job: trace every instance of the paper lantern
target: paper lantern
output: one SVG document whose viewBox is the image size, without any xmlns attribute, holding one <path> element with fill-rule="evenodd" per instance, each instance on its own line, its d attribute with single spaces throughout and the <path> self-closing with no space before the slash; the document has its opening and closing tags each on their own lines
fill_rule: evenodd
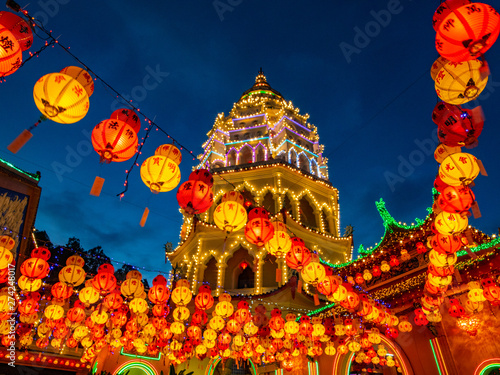
<svg viewBox="0 0 500 375">
<path fill-rule="evenodd" d="M 116 282 L 117 282 L 115 277 L 112 273 L 106 272 L 98 272 L 98 273 L 92 280 L 92 286 L 98 291 L 103 294 L 109 293 L 112 290 L 116 287 Z"/>
<path fill-rule="evenodd" d="M 132 270 L 127 273 L 126 278 L 127 280 L 131 279 L 142 280 L 142 274 L 137 270 Z"/>
<path fill-rule="evenodd" d="M 434 221 L 435 227 L 438 232 L 445 235 L 451 235 L 459 233 L 466 229 L 468 224 L 468 220 L 467 216 L 453 213 L 446 212 L 442 212 L 437 215 Z"/>
<path fill-rule="evenodd" d="M 443 144 L 440 143 L 436 148 L 434 155 L 435 160 L 439 163 L 443 163 L 441 162 L 448 156 L 455 153 L 460 152 L 461 152 L 461 147 L 455 146 L 456 147 L 447 146 Z"/>
<path fill-rule="evenodd" d="M 11 31 L 5 26 L 0 23 L 0 77 L 4 77 L 9 75 L 13 73 L 18 69 L 22 62 L 22 50 L 20 45 L 18 41 Z"/>
<path fill-rule="evenodd" d="M 274 233 L 274 228 L 271 222 L 268 218 L 269 214 L 265 208 L 258 207 L 251 210 L 248 215 L 248 222 L 245 227 L 245 236 L 248 241 L 256 246 L 261 247 L 273 237 Z"/>
<path fill-rule="evenodd" d="M 0 247 L 0 269 L 7 269 L 8 265 L 12 263 L 14 257 L 11 251 L 4 247 Z"/>
<path fill-rule="evenodd" d="M 451 213 L 461 213 L 466 211 L 470 209 L 475 200 L 475 197 L 471 189 L 466 186 L 449 186 L 443 190 L 442 194 L 439 196 L 437 201 L 440 208 L 444 211 Z"/>
<path fill-rule="evenodd" d="M 268 241 L 264 245 L 267 252 L 279 258 L 283 258 L 287 254 L 291 247 L 292 243 L 290 237 L 286 231 L 287 230 L 285 224 L 280 221 L 272 221 L 273 229 L 274 227 L 273 237 Z"/>
<path fill-rule="evenodd" d="M 457 62 L 464 61 L 476 58 L 484 54 L 494 43 L 498 37 L 500 30 L 500 16 L 491 5 L 479 3 L 474 3 L 452 9 L 441 21 L 436 31 L 436 48 L 439 54 L 448 60 Z"/>
<path fill-rule="evenodd" d="M 341 306 L 348 310 L 352 310 L 358 307 L 358 306 L 360 302 L 358 295 L 354 292 L 350 291 L 351 292 L 347 292 L 346 298 L 342 301 L 340 302 Z"/>
<path fill-rule="evenodd" d="M 183 306 L 177 306 L 172 313 L 172 315 L 175 321 L 185 321 L 189 319 L 190 313 L 189 309 L 187 307 Z"/>
<path fill-rule="evenodd" d="M 438 276 L 435 276 L 430 273 L 428 275 L 428 280 L 430 284 L 435 286 L 437 287 L 441 287 L 446 286 L 451 284 L 452 280 L 452 276 L 446 276 L 442 277 Z"/>
<path fill-rule="evenodd" d="M 211 294 L 212 293 L 206 292 L 200 292 L 195 298 L 195 306 L 200 310 L 206 310 L 210 309 L 213 305 L 214 303 L 214 299 Z"/>
<path fill-rule="evenodd" d="M 41 279 L 47 276 L 50 270 L 50 266 L 44 259 L 40 258 L 29 258 L 22 263 L 20 270 L 22 274 L 29 278 L 34 279 Z"/>
<path fill-rule="evenodd" d="M 59 275 L 59 281 L 65 283 L 74 287 L 82 284 L 85 280 L 86 274 L 81 266 L 74 265 L 67 265 L 60 270 Z"/>
<path fill-rule="evenodd" d="M 17 284 L 23 291 L 28 292 L 33 292 L 39 290 L 42 284 L 42 280 L 40 279 L 31 279 L 24 275 L 21 275 L 17 282 Z"/>
<path fill-rule="evenodd" d="M 240 199 L 239 197 L 234 200 L 222 201 L 216 208 L 214 212 L 214 221 L 217 227 L 223 230 L 228 234 L 241 229 L 245 226 L 247 219 L 247 213 L 243 206 L 238 203 Z M 241 200 L 244 198 L 240 195 L 242 194 L 236 193 L 241 196 Z"/>
<path fill-rule="evenodd" d="M 430 263 L 438 267 L 446 267 L 454 265 L 457 261 L 457 256 L 455 253 L 451 254 L 442 254 L 432 249 L 429 253 L 429 259 Z"/>
<path fill-rule="evenodd" d="M 212 206 L 213 200 L 213 194 L 212 190 L 208 185 L 201 181 L 195 181 L 189 180 L 180 185 L 176 197 L 180 207 L 189 215 L 199 214 L 207 211 Z"/>
<path fill-rule="evenodd" d="M 460 105 L 476 99 L 486 86 L 488 79 L 488 74 L 484 71 L 487 69 L 483 62 L 476 60 L 471 60 L 463 62 L 451 62 L 441 57 L 434 62 L 431 71 L 431 76 L 435 83 L 435 90 L 440 99 L 451 104 Z"/>
<path fill-rule="evenodd" d="M 45 308 L 44 312 L 44 316 L 48 319 L 55 320 L 61 319 L 64 315 L 64 308 L 58 305 L 50 305 Z"/>
<path fill-rule="evenodd" d="M 172 144 L 166 144 L 159 146 L 155 151 L 155 155 L 163 156 L 172 160 L 175 164 L 179 165 L 181 163 L 182 159 L 182 154 L 178 148 Z"/>
<path fill-rule="evenodd" d="M 132 127 L 135 133 L 139 132 L 141 128 L 141 122 L 139 117 L 136 112 L 131 109 L 127 108 L 116 109 L 111 115 L 110 118 L 112 120 L 118 120 L 123 122 Z"/>
<path fill-rule="evenodd" d="M 92 287 L 93 286 L 89 286 L 84 288 L 79 292 L 79 300 L 88 307 L 92 304 L 96 303 L 99 299 L 99 292 Z"/>
<path fill-rule="evenodd" d="M 68 310 L 67 315 L 68 320 L 73 323 L 77 323 L 83 321 L 86 317 L 85 310 L 80 307 L 76 306 Z"/>
<path fill-rule="evenodd" d="M 388 262 L 384 260 L 385 261 L 382 261 L 380 268 L 382 272 L 389 272 L 391 267 L 389 263 Z"/>
<path fill-rule="evenodd" d="M 214 313 L 219 316 L 224 318 L 228 318 L 229 317 L 233 314 L 234 310 L 234 308 L 230 301 L 221 301 L 216 304 Z"/>
<path fill-rule="evenodd" d="M 171 300 L 178 306 L 185 306 L 190 302 L 192 298 L 192 294 L 189 288 L 184 286 L 177 286 L 175 287 L 171 294 Z"/>
<path fill-rule="evenodd" d="M 438 125 L 438 138 L 443 145 L 451 148 L 443 149 L 438 147 L 437 151 L 441 150 L 449 154 L 459 152 L 456 148 L 464 145 L 469 148 L 474 147 L 477 143 L 477 139 L 481 134 L 484 124 L 484 116 L 480 107 L 475 108 L 474 110 L 464 109 L 459 106 L 452 105 L 444 102 L 439 102 L 434 109 L 432 117 L 433 121 Z"/>
<path fill-rule="evenodd" d="M 52 286 L 51 291 L 52 295 L 57 299 L 64 300 L 68 298 L 73 295 L 73 288 L 71 285 L 60 282 L 57 282 Z"/>
<path fill-rule="evenodd" d="M 91 139 L 93 147 L 100 156 L 100 160 L 107 163 L 114 162 L 122 162 L 128 160 L 136 154 L 138 142 L 137 135 L 131 127 L 122 121 L 109 119 L 100 122 L 93 128 Z"/>
<path fill-rule="evenodd" d="M 327 296 L 331 295 L 337 290 L 338 286 L 339 285 L 337 280 L 334 276 L 330 275 L 327 275 L 319 282 L 317 288 L 320 293 L 325 295 Z"/>
<path fill-rule="evenodd" d="M 1 25 L 10 31 L 19 44 L 22 51 L 26 51 L 31 47 L 33 40 L 33 34 L 31 29 L 28 24 L 24 19 L 13 13 L 5 11 L 0 11 L 0 25 Z"/>
<path fill-rule="evenodd" d="M 129 306 L 130 310 L 134 313 L 140 313 L 138 314 L 144 313 L 148 310 L 148 306 L 146 301 L 144 299 L 136 297 L 130 301 Z"/>
<path fill-rule="evenodd" d="M 92 95 L 94 90 L 94 82 L 92 78 L 88 72 L 81 68 L 76 66 L 69 66 L 64 68 L 59 72 L 69 76 L 77 80 L 85 89 L 89 98 Z"/>
<path fill-rule="evenodd" d="M 170 296 L 170 292 L 166 285 L 155 285 L 149 289 L 148 293 L 148 297 L 150 301 L 154 304 L 162 304 L 166 302 L 169 298 Z"/>
<path fill-rule="evenodd" d="M 433 249 L 437 252 L 441 254 L 452 254 L 458 251 L 463 245 L 463 244 L 459 237 L 452 235 L 447 235 L 439 233 L 431 237 L 430 243 Z"/>
<path fill-rule="evenodd" d="M 301 271 L 301 275 L 303 280 L 307 283 L 311 284 L 315 286 L 324 279 L 326 275 L 325 268 L 321 263 L 317 262 L 313 262 L 311 261 L 303 267 Z"/>
<path fill-rule="evenodd" d="M 151 189 L 151 191 L 156 193 L 169 191 L 174 189 L 179 184 L 181 177 L 180 171 L 178 165 L 173 160 L 161 155 L 156 155 L 148 158 L 142 163 L 140 172 L 142 181 Z"/>
<path fill-rule="evenodd" d="M 89 107 L 89 98 L 85 89 L 77 80 L 70 76 L 62 73 L 50 73 L 40 78 L 35 84 L 33 93 L 35 103 L 38 109 L 49 119 L 56 122 L 65 124 L 74 123 L 82 119 L 87 114 Z"/>
<path fill-rule="evenodd" d="M 291 240 L 291 247 L 285 258 L 288 266 L 293 269 L 300 271 L 311 261 L 311 256 L 310 251 L 306 248 L 303 240 L 297 237 L 293 237 Z"/>
</svg>

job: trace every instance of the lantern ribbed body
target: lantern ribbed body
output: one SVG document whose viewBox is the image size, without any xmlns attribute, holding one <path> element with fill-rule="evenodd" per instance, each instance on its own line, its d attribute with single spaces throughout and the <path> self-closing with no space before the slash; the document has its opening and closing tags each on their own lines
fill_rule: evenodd
<svg viewBox="0 0 500 375">
<path fill-rule="evenodd" d="M 205 212 L 210 208 L 213 202 L 213 193 L 210 187 L 202 181 L 196 181 L 188 180 L 179 187 L 176 197 L 180 207 L 187 213 L 191 215 L 198 214 Z"/>
<path fill-rule="evenodd" d="M 245 227 L 245 236 L 248 241 L 259 247 L 261 247 L 270 240 L 273 236 L 274 232 L 274 228 L 271 223 L 269 219 L 261 217 L 257 217 L 249 220 Z"/>
<path fill-rule="evenodd" d="M 438 58 L 431 68 L 431 76 L 435 82 L 435 90 L 440 99 L 450 104 L 461 105 L 477 98 L 484 89 L 488 81 L 488 74 L 482 74 L 481 69 L 484 69 L 483 63 L 478 60 L 471 60 L 457 63 L 449 61 L 443 58 Z"/>
<path fill-rule="evenodd" d="M 181 177 L 180 171 L 178 165 L 173 160 L 161 155 L 156 155 L 150 157 L 143 162 L 140 172 L 143 182 L 154 192 L 166 192 L 172 190 L 179 184 Z"/>
<path fill-rule="evenodd" d="M 15 72 L 19 67 L 22 61 L 22 50 L 18 42 L 13 34 L 4 26 L 0 24 L 0 41 L 1 39 L 0 48 L 0 77 L 7 76 Z"/>
<path fill-rule="evenodd" d="M 89 109 L 89 97 L 84 87 L 75 79 L 68 75 L 60 73 L 50 73 L 40 78 L 35 84 L 33 93 L 35 103 L 38 109 L 49 119 L 56 122 L 65 124 L 74 123 L 84 118 Z"/>
<path fill-rule="evenodd" d="M 226 201 L 218 205 L 214 212 L 214 221 L 217 227 L 224 230 L 228 233 L 242 229 L 245 226 L 247 218 L 247 213 L 243 206 L 234 201 Z"/>
<path fill-rule="evenodd" d="M 311 284 L 316 285 L 325 278 L 326 275 L 324 266 L 318 262 L 310 262 L 304 266 L 304 267 L 301 271 L 301 275 L 304 281 Z"/>
<path fill-rule="evenodd" d="M 439 196 L 437 201 L 439 206 L 443 211 L 453 213 L 461 213 L 470 209 L 475 200 L 474 194 L 471 189 L 465 186 L 449 186 L 443 190 L 442 194 Z"/>
<path fill-rule="evenodd" d="M 477 160 L 473 155 L 465 153 L 457 153 L 450 155 L 444 159 L 439 168 L 439 177 L 443 183 L 453 186 L 468 185 L 476 178 L 480 171 L 479 165 L 477 164 Z"/>
<path fill-rule="evenodd" d="M 182 159 L 182 154 L 179 149 L 172 144 L 164 144 L 166 145 L 159 146 L 155 151 L 155 155 L 163 156 L 168 158 L 178 165 L 181 163 Z"/>
<path fill-rule="evenodd" d="M 434 223 L 437 230 L 442 234 L 449 235 L 456 234 L 462 232 L 466 228 L 468 224 L 468 220 L 466 216 L 461 215 L 447 212 L 442 212 L 436 216 Z"/>
<path fill-rule="evenodd" d="M 73 286 L 77 286 L 82 284 L 85 280 L 86 273 L 84 271 L 82 267 L 75 265 L 69 265 L 61 269 L 59 273 L 59 281 Z"/>
<path fill-rule="evenodd" d="M 477 57 L 485 53 L 495 42 L 498 37 L 500 30 L 500 16 L 491 5 L 479 3 L 472 3 L 453 9 L 441 20 L 440 24 L 437 28 L 436 41 L 436 48 L 439 54 L 451 61 L 459 62 L 469 60 Z"/>
<path fill-rule="evenodd" d="M 133 110 L 126 108 L 122 108 L 116 110 L 111 114 L 110 119 L 115 120 L 119 120 L 124 122 L 128 125 L 132 127 L 135 132 L 137 133 L 139 132 L 141 128 L 141 124 L 139 116 Z"/>
<path fill-rule="evenodd" d="M 0 11 L 0 25 L 6 28 L 12 33 L 14 37 L 18 42 L 22 51 L 26 51 L 31 47 L 33 40 L 33 35 L 32 31 L 26 21 L 20 17 L 13 13 L 5 11 Z"/>
<path fill-rule="evenodd" d="M 85 89 L 89 98 L 93 94 L 94 88 L 94 82 L 92 78 L 88 72 L 82 68 L 75 66 L 69 66 L 64 68 L 59 72 L 68 75 L 72 77 L 78 81 Z"/>
<path fill-rule="evenodd" d="M 113 120 L 109 119 L 101 122 L 93 128 L 91 140 L 94 149 L 100 156 L 102 162 L 122 162 L 128 160 L 136 154 L 138 142 L 137 135 L 130 126 L 119 120 Z"/>
</svg>

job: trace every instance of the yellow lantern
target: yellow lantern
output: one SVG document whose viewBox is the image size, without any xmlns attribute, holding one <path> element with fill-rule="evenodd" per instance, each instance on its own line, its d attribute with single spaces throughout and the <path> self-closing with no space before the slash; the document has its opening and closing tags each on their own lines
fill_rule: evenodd
<svg viewBox="0 0 500 375">
<path fill-rule="evenodd" d="M 258 331 L 258 327 L 251 321 L 248 322 L 244 324 L 244 331 L 248 336 L 252 336 L 256 335 Z"/>
<path fill-rule="evenodd" d="M 175 308 L 172 314 L 175 321 L 184 321 L 188 319 L 190 315 L 190 312 L 188 308 L 184 306 L 179 306 Z"/>
<path fill-rule="evenodd" d="M 40 78 L 35 84 L 33 94 L 35 103 L 38 109 L 49 119 L 56 122 L 65 124 L 74 123 L 82 119 L 87 114 L 89 107 L 89 97 L 84 87 L 74 78 L 66 74 L 60 73 L 50 73 Z"/>
<path fill-rule="evenodd" d="M 81 340 L 88 335 L 90 331 L 88 327 L 84 325 L 81 325 L 76 328 L 73 333 L 73 338 L 74 336 L 75 340 L 79 341 Z"/>
<path fill-rule="evenodd" d="M 383 346 L 385 345 L 379 345 L 377 352 L 378 356 L 383 357 L 385 357 L 387 355 L 387 351 L 385 347 Z"/>
<path fill-rule="evenodd" d="M 47 319 L 56 320 L 61 319 L 64 315 L 64 308 L 58 305 L 50 305 L 45 308 L 44 313 L 44 314 Z"/>
<path fill-rule="evenodd" d="M 141 314 L 146 312 L 148 309 L 148 305 L 145 299 L 139 298 L 135 298 L 130 301 L 129 307 L 131 311 L 137 314 Z"/>
<path fill-rule="evenodd" d="M 220 303 L 219 301 L 215 307 L 215 314 L 216 314 L 221 317 L 226 318 L 230 317 L 233 313 L 234 312 L 234 308 L 232 304 L 230 302 L 226 301 L 221 301 Z"/>
<path fill-rule="evenodd" d="M 452 280 L 452 276 L 444 276 L 446 277 L 435 276 L 430 273 L 428 275 L 428 280 L 430 284 L 436 287 L 441 287 L 446 286 L 451 284 Z"/>
<path fill-rule="evenodd" d="M 208 348 L 210 349 L 215 347 L 216 343 L 216 342 L 217 341 L 213 340 L 204 339 L 203 341 L 203 345 L 204 345 Z"/>
<path fill-rule="evenodd" d="M 444 235 L 451 235 L 459 233 L 466 229 L 468 224 L 468 219 L 466 215 L 462 215 L 455 213 L 451 213 L 443 211 L 437 215 L 434 221 L 435 227 L 438 232 Z"/>
<path fill-rule="evenodd" d="M 380 357 L 376 356 L 372 358 L 371 359 L 371 363 L 375 365 L 379 364 L 380 362 Z"/>
<path fill-rule="evenodd" d="M 487 67 L 479 60 L 472 60 L 461 62 L 451 62 L 440 56 L 434 63 L 431 70 L 431 76 L 435 83 L 436 94 L 445 102 L 456 105 L 464 104 L 477 98 L 484 89 L 488 81 L 488 74 Z"/>
<path fill-rule="evenodd" d="M 182 159 L 182 154 L 178 148 L 172 144 L 166 144 L 159 146 L 155 151 L 155 155 L 158 155 L 166 157 L 172 160 L 175 164 L 179 165 L 181 163 Z"/>
<path fill-rule="evenodd" d="M 99 312 L 99 309 L 98 309 L 91 313 L 91 318 L 93 322 L 99 325 L 105 324 L 108 320 L 109 316 L 108 315 L 105 311 Z"/>
<path fill-rule="evenodd" d="M 120 290 L 122 294 L 123 295 L 128 298 L 138 297 L 144 293 L 144 286 L 140 279 L 132 278 L 127 278 L 121 285 Z"/>
<path fill-rule="evenodd" d="M 390 264 L 386 261 L 385 260 L 381 262 L 381 264 L 380 268 L 382 272 L 389 272 L 391 267 L 390 268 Z"/>
<path fill-rule="evenodd" d="M 437 267 L 442 267 L 440 268 L 448 267 L 454 265 L 457 261 L 457 257 L 456 253 L 450 254 L 442 254 L 432 249 L 429 253 L 429 259 L 430 263 Z"/>
<path fill-rule="evenodd" d="M 287 231 L 285 224 L 280 221 L 273 221 L 272 224 L 274 228 L 274 234 L 272 238 L 267 242 L 264 245 L 267 252 L 279 258 L 283 258 L 290 249 L 292 244 L 290 237 L 286 231 Z"/>
<path fill-rule="evenodd" d="M 476 159 L 473 155 L 466 153 L 455 153 L 446 157 L 441 164 L 439 168 L 439 176 L 442 181 L 447 184 L 453 186 L 468 185 L 478 176 L 480 169 Z"/>
<path fill-rule="evenodd" d="M 478 302 L 472 301 L 469 299 L 467 299 L 464 305 L 465 310 L 469 312 L 470 313 L 475 313 L 479 312 L 483 310 L 484 306 L 483 302 Z"/>
<path fill-rule="evenodd" d="M 209 322 L 209 326 L 212 330 L 217 331 L 217 332 L 222 330 L 225 326 L 225 322 L 222 318 L 222 317 L 216 315 L 212 318 L 211 318 Z"/>
<path fill-rule="evenodd" d="M 330 356 L 334 356 L 336 354 L 336 350 L 334 344 L 332 342 L 328 342 L 326 346 L 324 352 L 326 355 Z"/>
<path fill-rule="evenodd" d="M 17 283 L 20 289 L 21 289 L 26 292 L 33 292 L 39 290 L 42 285 L 42 280 L 40 279 L 31 279 L 24 275 L 21 275 L 18 280 Z"/>
<path fill-rule="evenodd" d="M 300 328 L 300 326 L 298 322 L 294 321 L 287 321 L 285 324 L 284 329 L 287 334 L 293 335 L 298 333 Z"/>
<path fill-rule="evenodd" d="M 207 352 L 208 350 L 206 346 L 202 344 L 195 346 L 195 351 L 198 356 L 204 356 Z"/>
<path fill-rule="evenodd" d="M 245 226 L 247 219 L 247 212 L 243 206 L 234 201 L 226 201 L 228 202 L 223 202 L 217 206 L 214 212 L 214 221 L 217 227 L 223 230 L 228 234 L 241 229 Z"/>
<path fill-rule="evenodd" d="M 451 146 L 447 146 L 443 144 L 439 144 L 436 149 L 434 153 L 434 157 L 437 162 L 440 163 L 448 156 L 455 153 L 460 153 L 461 151 L 461 147 L 457 146 L 453 147 Z"/>
<path fill-rule="evenodd" d="M 5 247 L 1 247 L 0 245 L 0 269 L 4 269 L 8 267 L 8 265 L 12 263 L 13 257 L 14 259 L 12 252 L 8 249 Z"/>
<path fill-rule="evenodd" d="M 99 292 L 96 290 L 91 286 L 82 289 L 79 293 L 79 298 L 81 302 L 85 304 L 87 307 L 92 304 L 96 303 L 99 299 Z"/>
<path fill-rule="evenodd" d="M 176 286 L 172 292 L 171 295 L 171 300 L 178 306 L 185 306 L 191 301 L 192 297 L 192 293 L 190 289 L 188 287 L 184 286 Z"/>
<path fill-rule="evenodd" d="M 341 302 L 347 298 L 347 289 L 342 285 L 338 285 L 338 287 L 334 293 L 329 298 L 330 300 L 330 298 L 335 302 Z"/>
<path fill-rule="evenodd" d="M 318 337 L 323 336 L 326 330 L 323 324 L 313 324 L 313 330 L 312 335 Z"/>
<path fill-rule="evenodd" d="M 179 184 L 181 177 L 180 170 L 177 164 L 172 160 L 164 156 L 159 155 L 155 155 L 146 159 L 141 166 L 140 173 L 142 181 L 149 187 L 151 191 L 155 193 L 172 191 Z"/>
<path fill-rule="evenodd" d="M 68 265 L 62 268 L 59 273 L 59 281 L 66 284 L 70 285 L 74 287 L 81 285 L 85 280 L 86 274 L 82 267 L 74 264 Z"/>
<path fill-rule="evenodd" d="M 326 271 L 324 266 L 320 263 L 311 261 L 301 270 L 301 275 L 304 281 L 305 282 L 311 284 L 315 286 L 324 279 L 326 275 Z"/>
<path fill-rule="evenodd" d="M 203 336 L 205 339 L 212 340 L 216 340 L 217 336 L 217 335 L 216 331 L 210 328 L 209 328 L 205 330 Z"/>
<path fill-rule="evenodd" d="M 172 323 L 170 329 L 172 333 L 176 334 L 180 334 L 184 333 L 185 329 L 184 323 L 178 322 L 177 321 Z"/>
</svg>

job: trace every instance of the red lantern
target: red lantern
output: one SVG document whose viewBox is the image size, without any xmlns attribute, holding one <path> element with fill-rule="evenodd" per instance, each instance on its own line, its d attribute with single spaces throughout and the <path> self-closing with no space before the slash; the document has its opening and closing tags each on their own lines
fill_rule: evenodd
<svg viewBox="0 0 500 375">
<path fill-rule="evenodd" d="M 34 258 L 40 258 L 46 261 L 50 260 L 51 254 L 47 247 L 38 247 L 34 249 L 33 249 L 31 253 L 31 257 Z"/>
<path fill-rule="evenodd" d="M 432 22 L 434 30 L 437 32 L 440 25 L 443 20 L 455 9 L 464 5 L 470 4 L 472 2 L 469 0 L 448 0 L 443 2 L 442 2 L 435 12 Z"/>
<path fill-rule="evenodd" d="M 22 51 L 21 47 L 19 43 L 13 34 L 4 25 L 0 24 L 0 38 L 1 42 L 0 47 L 0 77 L 4 77 L 13 73 L 18 69 L 22 62 Z"/>
<path fill-rule="evenodd" d="M 52 286 L 51 291 L 52 295 L 57 299 L 62 300 L 64 300 L 70 297 L 73 293 L 73 287 L 70 285 L 65 284 L 61 282 L 57 282 Z"/>
<path fill-rule="evenodd" d="M 251 320 L 251 314 L 249 310 L 247 309 L 241 308 L 237 310 L 234 315 L 237 322 L 243 325 Z"/>
<path fill-rule="evenodd" d="M 274 228 L 269 219 L 269 215 L 267 211 L 263 208 L 258 207 L 251 210 L 248 215 L 248 221 L 245 227 L 245 236 L 248 241 L 256 246 L 261 247 L 268 241 L 273 238 L 274 232 Z"/>
<path fill-rule="evenodd" d="M 38 311 L 39 305 L 37 301 L 33 299 L 29 298 L 23 301 L 22 301 L 18 308 L 18 310 L 21 314 L 26 315 L 30 315 Z"/>
<path fill-rule="evenodd" d="M 211 173 L 206 169 L 197 169 L 192 172 L 189 177 L 188 180 L 195 181 L 200 181 L 204 183 L 210 188 L 213 186 L 213 177 Z"/>
<path fill-rule="evenodd" d="M 112 310 L 116 310 L 122 306 L 123 302 L 123 298 L 120 293 L 121 292 L 115 291 L 117 292 L 113 291 L 107 295 L 104 299 L 103 304 L 107 309 Z"/>
<path fill-rule="evenodd" d="M 122 162 L 128 160 L 135 155 L 137 149 L 138 141 L 137 135 L 131 126 L 120 120 L 115 120 L 109 119 L 102 121 L 96 125 L 92 132 L 91 142 L 95 150 L 100 156 L 101 162 L 109 163 L 113 161 L 116 162 Z"/>
<path fill-rule="evenodd" d="M 500 304 L 500 288 L 495 282 L 492 278 L 485 278 L 481 280 L 481 284 L 483 288 L 483 294 L 485 298 L 493 304 L 496 305 Z"/>
<path fill-rule="evenodd" d="M 396 267 L 400 265 L 399 260 L 398 260 L 396 255 L 391 255 L 390 257 L 390 261 L 389 263 L 391 267 Z"/>
<path fill-rule="evenodd" d="M 169 306 L 167 305 L 162 304 L 158 305 L 154 305 L 152 311 L 154 316 L 159 317 L 165 317 L 169 314 L 170 310 Z"/>
<path fill-rule="evenodd" d="M 290 251 L 286 255 L 286 262 L 289 267 L 296 270 L 301 271 L 305 265 L 307 265 L 311 260 L 311 256 L 310 251 L 306 248 L 303 240 L 297 237 L 291 238 L 292 245 Z"/>
<path fill-rule="evenodd" d="M 443 182 L 439 176 L 439 175 L 435 177 L 434 183 L 434 187 L 438 192 L 442 193 L 443 190 L 449 185 Z"/>
<path fill-rule="evenodd" d="M 480 109 L 472 111 L 467 109 L 444 102 L 440 102 L 436 106 L 433 113 L 433 120 L 438 126 L 438 135 L 440 142 L 449 147 L 465 146 L 472 149 L 477 143 L 477 139 L 482 131 L 484 123 L 484 118 Z"/>
<path fill-rule="evenodd" d="M 423 254 L 427 252 L 427 247 L 421 242 L 417 242 L 416 245 L 417 253 L 419 254 Z"/>
<path fill-rule="evenodd" d="M 453 298 L 454 299 L 450 299 L 450 305 L 451 305 L 448 311 L 449 311 L 450 316 L 457 318 L 461 317 L 465 315 L 465 309 L 461 306 L 459 301 L 458 300 Z"/>
<path fill-rule="evenodd" d="M 207 323 L 208 319 L 208 317 L 205 311 L 198 310 L 193 313 L 192 315 L 191 324 L 200 325 L 204 325 Z"/>
<path fill-rule="evenodd" d="M 140 131 L 141 127 L 141 122 L 139 116 L 133 110 L 126 108 L 121 108 L 123 109 L 118 109 L 113 112 L 110 117 L 111 120 L 119 120 L 132 127 L 136 134 Z"/>
<path fill-rule="evenodd" d="M 486 52 L 495 43 L 500 31 L 500 16 L 491 5 L 479 3 L 468 4 L 451 10 L 442 20 L 437 28 L 436 41 L 436 49 L 441 56 L 451 61 L 460 62 L 470 60 L 480 56 Z"/>
<path fill-rule="evenodd" d="M 0 11 L 0 24 L 6 28 L 11 32 L 18 42 L 22 51 L 26 51 L 31 47 L 33 40 L 33 34 L 31 29 L 25 20 L 13 13 L 5 11 Z"/>
<path fill-rule="evenodd" d="M 317 288 L 319 293 L 328 296 L 332 295 L 337 289 L 338 287 L 338 282 L 337 278 L 332 275 L 328 275 L 318 284 Z"/>
<path fill-rule="evenodd" d="M 381 276 L 381 270 L 379 266 L 378 265 L 374 265 L 372 269 L 372 274 L 374 277 L 378 277 Z"/>
<path fill-rule="evenodd" d="M 166 286 L 167 284 L 167 280 L 163 275 L 159 274 L 154 278 L 152 282 L 153 286 L 160 285 Z"/>
<path fill-rule="evenodd" d="M 176 197 L 179 205 L 186 213 L 191 215 L 198 214 L 205 212 L 212 206 L 213 200 L 213 194 L 212 190 L 208 185 L 201 181 L 196 181 L 188 180 L 179 186 Z"/>
<path fill-rule="evenodd" d="M 107 293 L 112 290 L 115 289 L 116 285 L 116 279 L 113 273 L 105 272 L 99 272 L 92 280 L 92 284 L 93 288 L 103 294 Z"/>
</svg>

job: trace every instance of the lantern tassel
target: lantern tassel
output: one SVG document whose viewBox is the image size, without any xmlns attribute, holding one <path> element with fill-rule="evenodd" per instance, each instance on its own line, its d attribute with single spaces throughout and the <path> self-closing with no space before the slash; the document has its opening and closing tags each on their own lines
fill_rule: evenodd
<svg viewBox="0 0 500 375">
<path fill-rule="evenodd" d="M 277 267 L 279 268 L 276 268 L 276 281 L 277 283 L 281 283 L 282 279 L 282 272 L 281 268 Z"/>
<path fill-rule="evenodd" d="M 485 176 L 489 176 L 488 175 L 481 160 L 477 159 L 476 159 L 478 166 L 479 166 L 481 175 Z"/>
<path fill-rule="evenodd" d="M 90 192 L 90 195 L 98 197 L 100 195 L 105 179 L 98 176 L 96 176 Z"/>
<path fill-rule="evenodd" d="M 298 293 L 302 293 L 302 280 L 299 279 L 297 285 L 297 291 Z"/>
<path fill-rule="evenodd" d="M 318 306 L 320 304 L 319 299 L 319 297 L 317 293 L 315 293 L 314 296 L 314 302 L 315 306 Z"/>
<path fill-rule="evenodd" d="M 23 130 L 15 140 L 11 142 L 7 148 L 10 151 L 15 154 L 31 139 L 33 135 L 30 130 L 32 130 L 38 126 L 41 122 L 47 120 L 47 117 L 46 117 L 42 115 L 36 123 L 27 129 Z"/>
<path fill-rule="evenodd" d="M 481 213 L 479 207 L 476 200 L 474 202 L 471 207 L 474 218 L 477 219 L 481 217 Z"/>
<path fill-rule="evenodd" d="M 150 210 L 146 207 L 144 211 L 140 222 L 140 226 L 143 227 L 145 226 L 146 221 L 148 217 L 149 211 Z"/>
</svg>

